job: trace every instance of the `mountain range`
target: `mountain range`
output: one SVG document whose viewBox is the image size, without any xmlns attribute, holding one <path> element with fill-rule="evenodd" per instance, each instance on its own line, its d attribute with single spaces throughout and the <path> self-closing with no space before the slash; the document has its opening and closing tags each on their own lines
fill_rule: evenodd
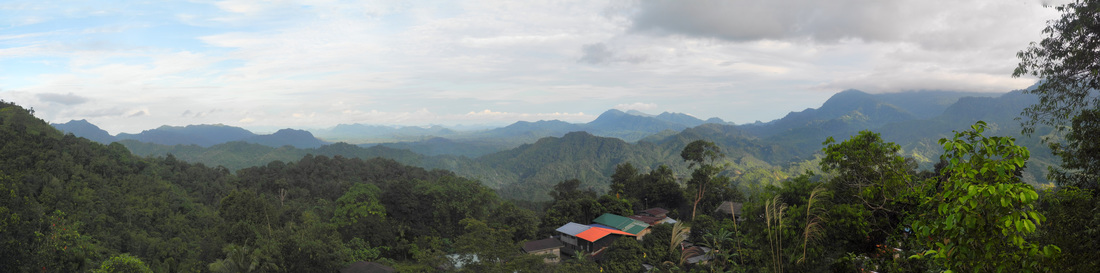
<svg viewBox="0 0 1100 273">
<path fill-rule="evenodd" d="M 195 145 L 203 147 L 208 147 L 219 144 L 238 141 L 259 144 L 273 147 L 290 146 L 301 148 L 316 148 L 330 143 L 316 138 L 308 131 L 292 129 L 282 129 L 272 134 L 262 135 L 253 133 L 243 128 L 219 124 L 211 125 L 163 126 L 155 129 L 145 130 L 136 134 L 120 133 L 114 136 L 85 120 L 73 120 L 66 123 L 51 125 L 63 132 L 72 134 L 105 144 L 118 141 L 127 140 L 164 145 Z"/>
<path fill-rule="evenodd" d="M 690 172 L 678 155 L 687 143 L 700 139 L 710 140 L 722 147 L 728 164 L 727 174 L 743 185 L 762 185 L 814 168 L 825 138 L 845 139 L 863 129 L 882 133 L 884 140 L 901 144 L 905 156 L 913 158 L 926 169 L 937 162 L 942 149 L 935 141 L 966 129 L 979 119 L 991 124 L 987 134 L 1013 136 L 1033 153 L 1024 179 L 1032 183 L 1045 183 L 1045 167 L 1058 163 L 1038 138 L 1051 131 L 1040 128 L 1033 137 L 1022 137 L 1016 117 L 1024 107 L 1037 102 L 1037 97 L 1017 91 L 1001 94 L 980 94 L 930 91 L 890 94 L 870 94 L 852 89 L 835 95 L 818 107 L 790 113 L 782 118 L 765 123 L 735 125 L 716 119 L 702 120 L 686 114 L 666 113 L 651 115 L 636 111 L 609 110 L 590 123 L 578 124 L 556 121 L 518 122 L 505 127 L 472 132 L 425 128 L 423 132 L 446 136 L 421 136 L 422 140 L 363 145 L 337 144 L 286 147 L 277 142 L 259 142 L 256 136 L 234 137 L 234 141 L 204 146 L 222 138 L 197 138 L 190 143 L 179 142 L 182 132 L 171 137 L 151 138 L 159 134 L 135 134 L 160 141 L 175 140 L 175 145 L 145 141 L 135 136 L 121 142 L 135 154 L 146 156 L 173 155 L 182 160 L 225 166 L 231 170 L 266 164 L 274 160 L 292 161 L 308 154 L 365 158 L 386 157 L 408 165 L 449 170 L 463 176 L 478 179 L 508 199 L 545 200 L 547 191 L 559 181 L 576 178 L 582 180 L 584 186 L 605 190 L 616 165 L 628 162 L 643 170 L 669 165 L 683 179 Z M 85 121 L 72 121 L 57 128 L 93 128 Z M 164 132 L 187 131 L 187 126 L 154 129 Z M 106 132 L 78 136 L 103 139 Z M 204 132 L 216 129 L 239 132 L 216 124 Z M 347 128 L 372 128 L 368 126 L 343 126 Z M 298 137 L 313 136 L 300 131 Z M 62 129 L 76 134 L 77 129 Z M 273 135 L 291 135 L 281 131 Z"/>
</svg>

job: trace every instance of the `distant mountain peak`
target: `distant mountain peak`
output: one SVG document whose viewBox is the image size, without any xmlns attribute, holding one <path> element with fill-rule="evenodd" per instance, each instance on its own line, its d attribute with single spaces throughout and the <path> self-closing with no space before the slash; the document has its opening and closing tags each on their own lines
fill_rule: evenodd
<svg viewBox="0 0 1100 273">
<path fill-rule="evenodd" d="M 288 145 L 300 148 L 314 148 L 322 146 L 328 143 L 318 139 L 309 131 L 287 128 L 285 129 L 281 129 L 274 133 L 269 135 L 258 135 L 242 140 L 246 142 L 259 144 L 274 147 L 280 147 L 286 145 Z"/>
<path fill-rule="evenodd" d="M 313 137 L 313 134 L 311 132 L 303 130 L 288 128 L 284 128 L 286 129 L 281 129 L 272 134 L 273 135 L 289 135 L 306 136 Z"/>
<path fill-rule="evenodd" d="M 599 119 L 599 117 L 609 116 L 618 116 L 627 115 L 627 113 L 617 109 L 609 109 L 596 118 Z"/>
<path fill-rule="evenodd" d="M 68 122 L 61 124 L 50 124 L 55 128 L 66 133 L 72 133 L 74 136 L 83 137 L 93 141 L 105 144 L 108 144 L 117 140 L 114 136 L 111 136 L 108 132 L 89 122 L 85 119 L 79 120 L 71 120 Z"/>
</svg>

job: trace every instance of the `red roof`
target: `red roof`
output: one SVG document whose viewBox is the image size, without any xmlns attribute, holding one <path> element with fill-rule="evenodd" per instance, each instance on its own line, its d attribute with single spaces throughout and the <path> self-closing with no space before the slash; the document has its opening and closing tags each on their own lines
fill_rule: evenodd
<svg viewBox="0 0 1100 273">
<path fill-rule="evenodd" d="M 616 234 L 633 236 L 633 234 L 617 230 L 597 227 L 592 227 L 585 231 L 578 234 L 577 237 L 586 240 L 590 242 L 594 242 L 610 234 Z"/>
</svg>

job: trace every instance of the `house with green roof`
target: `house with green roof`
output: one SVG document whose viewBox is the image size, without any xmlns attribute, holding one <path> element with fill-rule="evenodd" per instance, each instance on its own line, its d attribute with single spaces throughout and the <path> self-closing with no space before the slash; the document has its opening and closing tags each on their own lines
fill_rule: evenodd
<svg viewBox="0 0 1100 273">
<path fill-rule="evenodd" d="M 626 217 L 608 213 L 605 213 L 592 221 L 596 223 L 614 228 L 627 233 L 631 234 L 640 240 L 650 231 L 650 226 L 644 222 Z"/>
</svg>

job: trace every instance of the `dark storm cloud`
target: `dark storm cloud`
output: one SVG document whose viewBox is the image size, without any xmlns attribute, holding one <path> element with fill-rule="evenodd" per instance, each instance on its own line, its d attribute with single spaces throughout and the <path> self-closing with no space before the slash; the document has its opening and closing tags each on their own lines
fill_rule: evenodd
<svg viewBox="0 0 1100 273">
<path fill-rule="evenodd" d="M 66 94 L 54 93 L 45 93 L 37 94 L 38 99 L 47 102 L 56 103 L 66 105 L 78 105 L 86 102 L 89 100 L 88 98 L 76 95 L 70 92 Z"/>
<path fill-rule="evenodd" d="M 905 23 L 909 13 L 918 11 L 905 11 L 897 1 L 855 0 L 822 1 L 816 0 L 785 0 L 767 1 L 745 0 L 685 0 L 681 1 L 642 1 L 638 12 L 633 17 L 631 31 L 661 35 L 680 35 L 713 38 L 735 41 L 810 39 L 821 42 L 834 42 L 844 39 L 861 39 L 867 41 L 888 41 L 899 39 L 898 27 Z"/>
</svg>

